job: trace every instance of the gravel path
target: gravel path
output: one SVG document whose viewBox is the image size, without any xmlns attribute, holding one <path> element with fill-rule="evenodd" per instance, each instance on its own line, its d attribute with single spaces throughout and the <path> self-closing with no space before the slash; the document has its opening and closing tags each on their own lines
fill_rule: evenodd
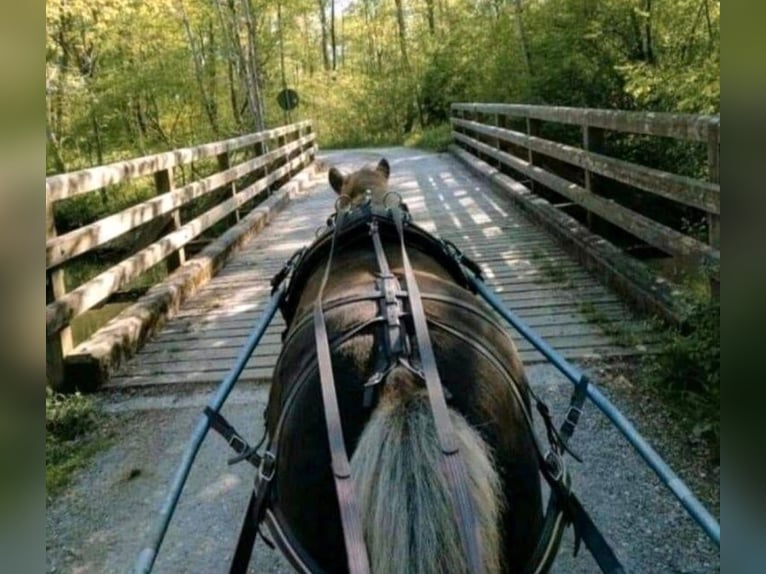
<svg viewBox="0 0 766 574">
<path fill-rule="evenodd" d="M 106 397 L 103 402 L 118 422 L 119 436 L 110 448 L 97 456 L 87 470 L 81 473 L 68 491 L 49 504 L 47 519 L 47 572 L 76 573 L 129 572 L 159 508 L 182 451 L 208 393 L 199 391 L 161 397 Z M 594 519 L 608 537 L 629 572 L 703 574 L 719 572 L 720 555 L 604 417 L 589 406 L 573 443 L 586 462 L 574 469 L 574 486 Z M 216 435 L 204 443 L 155 568 L 155 572 L 226 572 L 250 489 L 253 472 L 244 465 L 226 467 L 229 450 Z M 265 386 L 237 389 L 227 404 L 225 415 L 248 436 L 256 437 L 267 394 Z M 529 368 L 531 383 L 556 414 L 562 414 L 571 391 L 569 384 L 548 364 Z M 572 558 L 571 531 L 563 542 L 554 572 L 582 574 L 598 571 L 586 550 Z M 291 571 L 280 555 L 260 544 L 250 572 L 279 573 Z M 633 409 L 640 413 L 630 396 L 621 402 L 619 392 L 612 398 L 630 414 Z M 642 429 L 643 419 L 633 420 Z"/>
</svg>

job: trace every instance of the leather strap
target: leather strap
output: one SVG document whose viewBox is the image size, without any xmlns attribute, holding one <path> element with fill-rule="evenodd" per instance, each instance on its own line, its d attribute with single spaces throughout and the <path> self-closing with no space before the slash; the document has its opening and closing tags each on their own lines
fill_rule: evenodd
<svg viewBox="0 0 766 574">
<path fill-rule="evenodd" d="M 237 545 L 230 567 L 230 574 L 246 574 L 251 560 L 256 537 L 265 513 L 268 496 L 275 469 L 275 458 L 272 451 L 267 451 L 262 459 L 257 478 L 255 487 L 251 495 L 243 521 Z"/>
<path fill-rule="evenodd" d="M 257 495 L 255 489 L 251 495 L 242 523 L 241 529 L 238 541 L 229 570 L 230 574 L 246 574 L 249 566 L 259 526 L 256 507 Z"/>
<path fill-rule="evenodd" d="M 476 517 L 468 490 L 468 476 L 450 418 L 433 350 L 419 288 L 406 249 L 401 211 L 397 206 L 390 210 L 399 236 L 402 261 L 411 312 L 422 369 L 433 414 L 437 434 L 443 455 L 444 471 L 451 490 L 455 508 L 457 523 L 461 531 L 463 543 L 471 572 L 478 574 L 483 571 L 482 546 Z"/>
<path fill-rule="evenodd" d="M 332 366 L 330 349 L 322 303 L 323 295 L 330 273 L 338 230 L 342 225 L 344 216 L 342 211 L 336 219 L 330 251 L 323 278 L 314 306 L 314 330 L 323 404 L 331 459 L 332 470 L 339 507 L 349 570 L 350 574 L 368 574 L 370 570 L 368 557 L 363 535 L 360 512 L 354 490 L 349 461 L 345 446 Z"/>
<path fill-rule="evenodd" d="M 255 467 L 259 467 L 261 463 L 261 458 L 257 452 L 266 436 L 254 447 L 250 446 L 247 442 L 225 418 L 219 413 L 207 406 L 203 412 L 209 419 L 211 428 L 220 434 L 237 454 L 235 457 L 228 459 L 227 464 L 232 465 L 240 462 L 246 460 Z"/>
</svg>

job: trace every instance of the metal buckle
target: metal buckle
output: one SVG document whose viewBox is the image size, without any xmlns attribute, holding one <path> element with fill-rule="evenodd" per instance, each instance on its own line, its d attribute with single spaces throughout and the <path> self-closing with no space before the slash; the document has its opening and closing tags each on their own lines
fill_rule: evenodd
<svg viewBox="0 0 766 574">
<path fill-rule="evenodd" d="M 266 451 L 263 456 L 261 464 L 259 468 L 259 479 L 268 482 L 272 480 L 275 474 L 276 468 L 275 462 L 275 458 L 274 454 L 269 451 Z M 268 466 L 267 473 L 264 472 L 264 469 Z"/>
<path fill-rule="evenodd" d="M 339 195 L 335 202 L 334 206 L 336 213 L 340 213 L 349 210 L 352 204 L 352 200 L 349 196 L 344 194 L 345 195 Z"/>
<path fill-rule="evenodd" d="M 578 424 L 584 410 L 580 408 L 573 405 L 570 406 L 565 417 L 565 423 L 571 426 L 573 430 Z"/>
<path fill-rule="evenodd" d="M 402 196 L 398 192 L 392 191 L 388 191 L 384 196 L 382 201 L 383 205 L 386 209 L 391 209 L 402 205 Z M 388 198 L 394 198 L 394 202 L 390 202 Z"/>
<path fill-rule="evenodd" d="M 248 445 L 244 439 L 237 434 L 233 434 L 228 441 L 229 446 L 239 454 L 241 454 L 248 449 Z"/>
<path fill-rule="evenodd" d="M 547 471 L 552 480 L 556 482 L 561 482 L 561 480 L 564 475 L 564 463 L 560 456 L 552 450 L 549 450 L 544 457 L 547 465 Z"/>
</svg>

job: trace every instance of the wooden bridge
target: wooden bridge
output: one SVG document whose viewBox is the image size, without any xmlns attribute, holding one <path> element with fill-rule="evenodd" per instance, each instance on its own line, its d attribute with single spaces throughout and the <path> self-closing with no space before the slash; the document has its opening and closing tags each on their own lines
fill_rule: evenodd
<svg viewBox="0 0 766 574">
<path fill-rule="evenodd" d="M 141 387 L 216 382 L 224 376 L 269 293 L 269 280 L 296 249 L 310 242 L 333 208 L 335 197 L 326 182 L 326 167 L 333 164 L 348 171 L 387 156 L 392 166 L 391 188 L 401 193 L 418 224 L 454 242 L 481 265 L 490 284 L 502 294 L 503 300 L 567 358 L 579 360 L 643 353 L 652 348 L 651 335 L 639 318 L 646 313 L 679 322 L 683 303 L 673 285 L 645 261 L 671 257 L 708 277 L 715 297 L 719 280 L 720 192 L 718 177 L 720 119 L 713 117 L 498 104 L 454 104 L 453 108 L 453 144 L 448 155 L 403 148 L 318 152 L 310 121 L 256 134 L 46 178 L 47 376 L 55 388 Z M 651 144 L 652 138 L 672 138 L 696 153 L 707 154 L 707 174 L 678 174 L 609 154 L 626 141 Z M 145 200 L 75 229 L 57 230 L 56 210 L 89 194 L 107 198 L 113 188 L 143 193 Z M 280 348 L 281 321 L 274 322 L 243 375 L 245 380 L 268 381 Z M 139 298 L 79 341 L 73 338 L 73 327 L 99 309 L 138 294 Z M 66 279 L 82 261 L 101 262 L 94 276 L 75 286 Z M 677 212 L 678 216 L 653 218 L 638 197 L 660 197 L 664 214 Z M 542 357 L 513 334 L 525 362 L 534 363 Z M 702 224 L 692 234 L 676 222 L 689 217 Z M 163 277 L 149 285 L 146 276 Z"/>
</svg>

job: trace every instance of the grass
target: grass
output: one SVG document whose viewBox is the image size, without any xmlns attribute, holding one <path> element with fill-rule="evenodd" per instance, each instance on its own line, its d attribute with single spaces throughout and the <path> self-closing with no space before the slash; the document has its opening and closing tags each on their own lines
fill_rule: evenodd
<svg viewBox="0 0 766 574">
<path fill-rule="evenodd" d="M 92 456 L 107 446 L 110 438 L 103 433 L 102 416 L 92 398 L 80 394 L 60 395 L 47 388 L 46 393 L 46 492 L 49 497 L 55 496 L 64 490 L 70 483 L 76 471 L 84 467 Z"/>
<path fill-rule="evenodd" d="M 633 329 L 628 329 L 623 321 L 615 321 L 611 320 L 605 315 L 591 302 L 583 302 L 579 304 L 579 310 L 584 316 L 588 322 L 597 325 L 608 335 L 613 338 L 618 345 L 628 347 L 635 347 L 643 342 Z"/>
<path fill-rule="evenodd" d="M 451 142 L 451 124 L 445 123 L 436 126 L 423 128 L 412 132 L 405 139 L 404 146 L 428 150 L 438 152 L 446 152 Z"/>
<path fill-rule="evenodd" d="M 541 274 L 541 282 L 552 282 L 565 283 L 564 287 L 572 285 L 567 280 L 566 273 L 558 266 L 553 263 L 550 259 L 546 258 L 545 253 L 541 250 L 537 249 L 530 255 L 530 261 L 536 263 Z"/>
<path fill-rule="evenodd" d="M 720 449 L 720 302 L 705 300 L 695 302 L 685 321 L 683 328 L 666 330 L 661 333 L 661 352 L 653 357 L 648 357 L 643 361 L 642 376 L 644 382 L 657 388 L 669 399 L 669 403 L 681 414 L 688 416 L 695 422 L 691 431 L 694 436 L 710 441 L 716 449 Z"/>
<path fill-rule="evenodd" d="M 691 421 L 690 435 L 707 441 L 716 452 L 720 452 L 720 303 L 707 299 L 699 299 L 692 304 L 681 328 L 668 328 L 656 320 L 649 320 L 649 331 L 656 338 L 657 352 L 644 355 L 635 382 L 640 386 L 652 386 L 664 400 L 666 407 L 683 419 Z M 620 321 L 611 321 L 591 303 L 582 303 L 578 308 L 590 323 L 599 325 L 605 333 L 613 337 L 618 344 L 625 346 L 635 346 L 641 343 L 638 334 Z"/>
</svg>

